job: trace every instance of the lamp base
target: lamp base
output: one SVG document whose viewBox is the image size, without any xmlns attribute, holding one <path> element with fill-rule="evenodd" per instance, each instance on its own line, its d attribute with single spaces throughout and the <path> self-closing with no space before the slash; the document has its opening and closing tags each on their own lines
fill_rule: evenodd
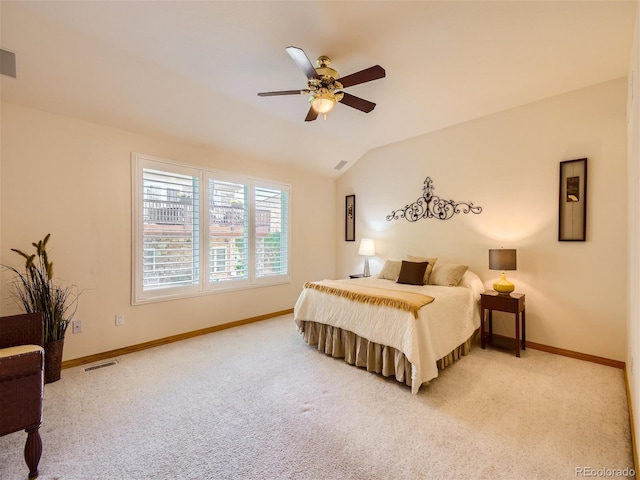
<svg viewBox="0 0 640 480">
<path fill-rule="evenodd" d="M 506 274 L 503 272 L 500 279 L 493 284 L 493 289 L 501 294 L 509 294 L 514 291 L 515 287 L 513 283 L 509 282 L 506 278 Z"/>
<path fill-rule="evenodd" d="M 364 262 L 364 266 L 363 277 L 370 277 L 370 270 L 369 266 L 368 257 L 365 257 Z"/>
</svg>

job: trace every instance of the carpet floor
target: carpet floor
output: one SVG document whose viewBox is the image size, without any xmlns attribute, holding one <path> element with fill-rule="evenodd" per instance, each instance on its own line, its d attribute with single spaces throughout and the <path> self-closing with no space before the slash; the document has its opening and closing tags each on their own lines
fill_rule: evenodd
<svg viewBox="0 0 640 480">
<path fill-rule="evenodd" d="M 624 473 L 633 467 L 629 415 L 622 370 L 532 350 L 526 350 L 519 359 L 507 350 L 473 348 L 470 354 L 440 373 L 438 377 L 412 396 L 409 387 L 329 357 L 306 345 L 298 334 L 291 314 L 115 358 L 116 365 L 85 371 L 86 366 L 63 370 L 61 380 L 45 387 L 44 420 L 41 430 L 44 448 L 40 468 L 41 480 L 130 479 L 571 479 L 596 473 Z M 22 457 L 26 434 L 22 432 L 0 437 L 0 479 L 25 479 L 28 471 Z"/>
</svg>

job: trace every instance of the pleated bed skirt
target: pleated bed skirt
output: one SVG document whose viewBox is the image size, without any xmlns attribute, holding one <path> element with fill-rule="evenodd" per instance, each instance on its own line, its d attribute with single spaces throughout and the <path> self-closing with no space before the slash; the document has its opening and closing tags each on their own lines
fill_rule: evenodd
<svg viewBox="0 0 640 480">
<path fill-rule="evenodd" d="M 381 373 L 384 377 L 395 376 L 396 380 L 410 386 L 412 385 L 411 373 L 412 365 L 402 352 L 394 348 L 372 342 L 349 331 L 328 325 L 309 321 L 302 321 L 299 328 L 305 342 L 312 346 L 317 345 L 319 351 L 336 358 L 343 358 L 348 364 L 366 368 L 369 372 Z M 437 362 L 438 369 L 443 369 L 469 353 L 475 334 Z"/>
</svg>

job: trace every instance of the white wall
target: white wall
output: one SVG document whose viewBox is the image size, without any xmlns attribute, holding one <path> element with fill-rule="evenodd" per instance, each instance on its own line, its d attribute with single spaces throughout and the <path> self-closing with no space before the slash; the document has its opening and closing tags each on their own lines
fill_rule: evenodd
<svg viewBox="0 0 640 480">
<path fill-rule="evenodd" d="M 628 135 L 629 211 L 628 221 L 629 235 L 629 313 L 627 327 L 627 353 L 626 364 L 632 407 L 634 411 L 634 428 L 636 433 L 640 431 L 640 413 L 638 409 L 640 404 L 640 370 L 636 364 L 640 358 L 640 9 L 637 9 L 636 21 L 629 75 L 628 109 L 627 113 L 628 123 Z"/>
<path fill-rule="evenodd" d="M 627 154 L 625 111 L 627 87 L 626 79 L 619 79 L 482 118 L 371 151 L 339 179 L 337 187 L 338 246 L 337 273 L 342 276 L 362 270 L 362 259 L 357 254 L 358 241 L 363 237 L 375 238 L 378 255 L 372 263 L 372 272 L 379 270 L 385 259 L 400 259 L 409 254 L 438 257 L 440 262 L 465 263 L 482 278 L 488 289 L 500 273 L 488 270 L 488 249 L 501 247 L 518 249 L 518 270 L 507 274 L 518 291 L 527 294 L 527 340 L 539 343 L 617 360 L 626 360 Z M 587 242 L 558 242 L 558 207 L 559 161 L 588 157 L 588 211 Z M 410 223 L 405 220 L 386 221 L 385 217 L 393 210 L 412 202 L 421 195 L 423 182 L 428 175 L 435 183 L 434 194 L 446 199 L 469 201 L 484 208 L 481 214 L 457 215 L 446 221 L 431 219 Z M 344 242 L 344 195 L 356 194 L 356 242 Z M 512 316 L 500 316 L 496 331 L 513 335 Z"/>
<path fill-rule="evenodd" d="M 154 138 L 5 103 L 2 107 L 1 152 L 2 156 L 1 203 L 0 263 L 20 266 L 19 259 L 9 248 L 29 249 L 31 243 L 51 233 L 50 252 L 55 265 L 55 276 L 84 288 L 76 318 L 83 321 L 83 333 L 73 335 L 69 329 L 65 342 L 64 359 L 72 359 L 172 335 L 292 308 L 304 282 L 313 278 L 334 276 L 335 242 L 335 183 L 333 179 L 312 176 L 307 173 L 226 152 L 195 146 L 164 138 Z M 257 177 L 290 183 L 292 203 L 292 283 L 131 307 L 131 151 L 209 167 L 253 175 Z M 5 288 L 0 299 L 0 313 L 6 314 L 18 311 Z M 126 326 L 115 328 L 114 313 L 125 313 Z"/>
</svg>

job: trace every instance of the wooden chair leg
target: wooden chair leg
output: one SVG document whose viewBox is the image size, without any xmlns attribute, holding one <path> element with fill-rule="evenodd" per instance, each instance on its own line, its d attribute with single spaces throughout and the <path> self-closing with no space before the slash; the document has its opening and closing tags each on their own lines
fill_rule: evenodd
<svg viewBox="0 0 640 480">
<path fill-rule="evenodd" d="M 33 479 L 37 478 L 39 474 L 38 467 L 42 452 L 42 443 L 39 431 L 40 425 L 26 430 L 27 434 L 28 434 L 24 452 L 25 461 L 29 469 L 29 479 Z"/>
</svg>

